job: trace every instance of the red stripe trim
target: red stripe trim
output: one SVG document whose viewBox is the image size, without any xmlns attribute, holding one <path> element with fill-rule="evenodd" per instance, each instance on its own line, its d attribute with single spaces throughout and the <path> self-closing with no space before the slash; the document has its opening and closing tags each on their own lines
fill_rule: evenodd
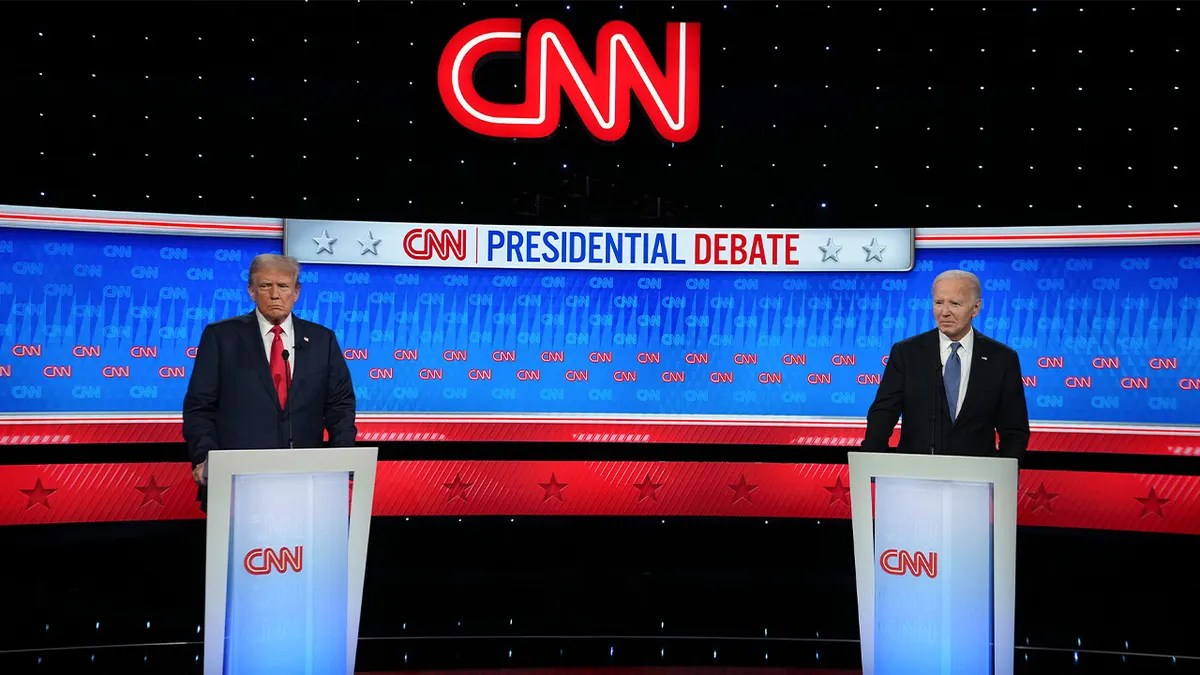
<svg viewBox="0 0 1200 675">
<path fill-rule="evenodd" d="M 1095 239 L 1100 240 L 1129 238 L 1133 239 L 1152 238 L 1187 238 L 1200 237 L 1200 231 L 1138 231 L 1136 232 L 1109 232 L 1042 234 L 1029 233 L 970 235 L 963 234 L 945 235 L 937 235 L 927 234 L 914 236 L 916 241 L 962 241 L 967 242 L 978 241 L 1030 240 Z"/>
<path fill-rule="evenodd" d="M 161 228 L 197 229 L 210 230 L 232 230 L 249 231 L 276 234 L 283 234 L 283 225 L 275 225 L 240 223 L 194 223 L 174 221 L 158 221 L 94 218 L 59 216 L 43 216 L 28 214 L 22 214 L 0 213 L 0 221 L 9 220 L 52 223 L 110 225 L 118 225 Z"/>
<path fill-rule="evenodd" d="M 865 429 L 866 423 L 860 420 L 751 420 L 735 419 L 643 418 L 554 415 L 505 416 L 471 415 L 438 415 L 428 414 L 396 415 L 369 413 L 359 413 L 358 423 L 379 424 L 427 423 L 471 423 L 475 424 L 506 423 L 518 424 L 535 422 L 542 423 L 586 424 L 659 425 L 774 427 Z M 1105 432 L 1115 432 L 1135 435 L 1152 434 L 1167 434 L 1200 439 L 1200 429 L 1188 426 L 1119 424 L 1066 427 L 1069 423 L 1035 423 L 1030 424 L 1031 430 L 1054 434 L 1091 434 Z M 6 424 L 36 424 L 40 423 L 77 424 L 143 423 L 148 424 L 182 423 L 181 415 L 137 416 L 97 413 L 95 417 L 39 415 L 19 416 L 6 416 L 0 419 L 0 429 Z"/>
<path fill-rule="evenodd" d="M 358 418 L 359 440 L 365 442 L 429 441 L 543 443 L 631 443 L 755 445 L 857 447 L 862 440 L 863 424 L 823 425 L 819 423 L 792 425 L 752 424 L 656 423 L 651 421 L 635 424 L 625 421 L 566 422 L 551 425 L 544 421 L 446 420 L 415 420 L 393 421 Z M 178 443 L 183 440 L 180 421 L 147 419 L 134 421 L 84 420 L 0 423 L 0 446 L 129 443 Z M 1200 456 L 1200 432 L 1191 430 L 1142 432 L 1132 429 L 1100 429 L 1044 430 L 1034 427 L 1029 444 L 1030 451 L 1082 452 L 1186 456 Z M 898 440 L 898 431 L 890 439 L 894 445 Z"/>
</svg>

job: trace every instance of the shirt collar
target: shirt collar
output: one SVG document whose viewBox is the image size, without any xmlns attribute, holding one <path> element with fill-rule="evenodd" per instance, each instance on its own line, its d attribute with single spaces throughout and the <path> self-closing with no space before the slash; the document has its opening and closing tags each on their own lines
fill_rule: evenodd
<svg viewBox="0 0 1200 675">
<path fill-rule="evenodd" d="M 273 324 L 262 315 L 260 311 L 256 308 L 254 312 L 259 328 L 260 336 L 266 336 L 271 330 Z M 284 335 L 288 336 L 290 341 L 294 342 L 295 336 L 293 329 L 292 315 L 290 314 L 279 324 L 283 329 Z"/>
<path fill-rule="evenodd" d="M 959 354 L 971 353 L 973 348 L 974 334 L 973 326 L 959 341 L 960 345 Z M 952 341 L 948 337 L 939 330 L 938 333 L 940 350 L 944 353 L 949 353 Z"/>
</svg>

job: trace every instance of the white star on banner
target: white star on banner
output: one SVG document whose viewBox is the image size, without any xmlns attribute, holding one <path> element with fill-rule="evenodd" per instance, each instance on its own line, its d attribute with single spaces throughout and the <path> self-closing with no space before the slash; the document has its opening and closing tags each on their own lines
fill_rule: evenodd
<svg viewBox="0 0 1200 675">
<path fill-rule="evenodd" d="M 878 244 L 877 238 L 873 237 L 870 245 L 864 246 L 861 248 L 867 253 L 866 262 L 870 262 L 873 259 L 883 263 L 882 256 L 882 252 L 886 250 L 886 246 Z"/>
<path fill-rule="evenodd" d="M 381 243 L 382 240 L 374 238 L 373 233 L 369 230 L 367 240 L 358 240 L 358 242 L 362 247 L 361 255 L 364 255 L 368 253 L 378 256 L 377 246 Z"/>
<path fill-rule="evenodd" d="M 318 254 L 324 251 L 328 251 L 332 256 L 333 252 L 333 245 L 338 239 L 329 237 L 328 233 L 326 228 L 323 232 L 321 237 L 314 237 L 313 240 L 318 246 L 316 253 Z"/>
<path fill-rule="evenodd" d="M 823 255 L 822 258 L 822 263 L 831 260 L 835 262 L 839 262 L 838 256 L 843 246 L 833 244 L 832 239 L 829 238 L 826 245 L 818 245 Z"/>
</svg>

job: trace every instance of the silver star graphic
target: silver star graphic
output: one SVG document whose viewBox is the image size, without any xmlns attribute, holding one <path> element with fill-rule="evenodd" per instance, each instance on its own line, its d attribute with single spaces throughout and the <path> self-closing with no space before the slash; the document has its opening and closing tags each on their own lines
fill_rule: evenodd
<svg viewBox="0 0 1200 675">
<path fill-rule="evenodd" d="M 361 255 L 364 255 L 368 253 L 378 256 L 376 248 L 381 242 L 381 239 L 375 239 L 372 232 L 370 230 L 366 241 L 358 240 L 358 242 L 362 247 Z"/>
<path fill-rule="evenodd" d="M 861 247 L 867 252 L 866 262 L 870 262 L 872 260 L 876 260 L 882 263 L 882 253 L 886 248 L 886 246 L 878 244 L 877 239 L 873 237 L 870 245 Z"/>
<path fill-rule="evenodd" d="M 839 262 L 838 256 L 843 246 L 833 244 L 832 239 L 829 238 L 826 245 L 818 245 L 823 255 L 822 262 L 832 260 L 835 262 Z"/>
<path fill-rule="evenodd" d="M 318 246 L 316 253 L 318 254 L 323 251 L 328 251 L 332 256 L 333 252 L 332 245 L 337 242 L 337 238 L 330 238 L 326 228 L 323 232 L 322 236 L 313 238 L 313 240 Z"/>
</svg>

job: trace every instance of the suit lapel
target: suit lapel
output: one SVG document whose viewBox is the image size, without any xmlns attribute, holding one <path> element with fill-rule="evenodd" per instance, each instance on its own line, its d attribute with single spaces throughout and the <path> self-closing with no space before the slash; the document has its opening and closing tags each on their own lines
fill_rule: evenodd
<svg viewBox="0 0 1200 675">
<path fill-rule="evenodd" d="M 940 341 L 937 328 L 928 333 L 929 338 L 925 341 L 924 350 L 927 372 L 932 370 L 937 378 L 942 378 L 940 347 Z M 934 391 L 937 392 L 935 404 L 941 408 L 941 417 L 949 422 L 949 408 L 944 388 L 939 385 L 934 387 Z M 935 368 L 929 369 L 927 364 L 932 364 Z"/>
<path fill-rule="evenodd" d="M 306 372 L 313 365 L 314 361 L 309 342 L 307 341 L 308 331 L 307 323 L 292 314 L 292 321 L 294 334 L 293 339 L 294 344 L 293 355 L 292 391 L 296 391 L 297 381 L 302 379 Z"/>
<path fill-rule="evenodd" d="M 243 346 L 247 351 L 252 370 L 257 374 L 258 378 L 266 389 L 272 399 L 278 404 L 278 397 L 273 384 L 268 363 L 266 358 L 262 336 L 258 335 L 258 322 L 253 312 L 246 317 L 241 334 Z"/>
<path fill-rule="evenodd" d="M 926 340 L 924 346 L 924 352 L 927 364 L 933 364 L 936 372 L 940 373 L 941 362 L 940 359 L 940 345 L 937 331 L 935 330 L 929 333 L 929 339 Z"/>
</svg>

